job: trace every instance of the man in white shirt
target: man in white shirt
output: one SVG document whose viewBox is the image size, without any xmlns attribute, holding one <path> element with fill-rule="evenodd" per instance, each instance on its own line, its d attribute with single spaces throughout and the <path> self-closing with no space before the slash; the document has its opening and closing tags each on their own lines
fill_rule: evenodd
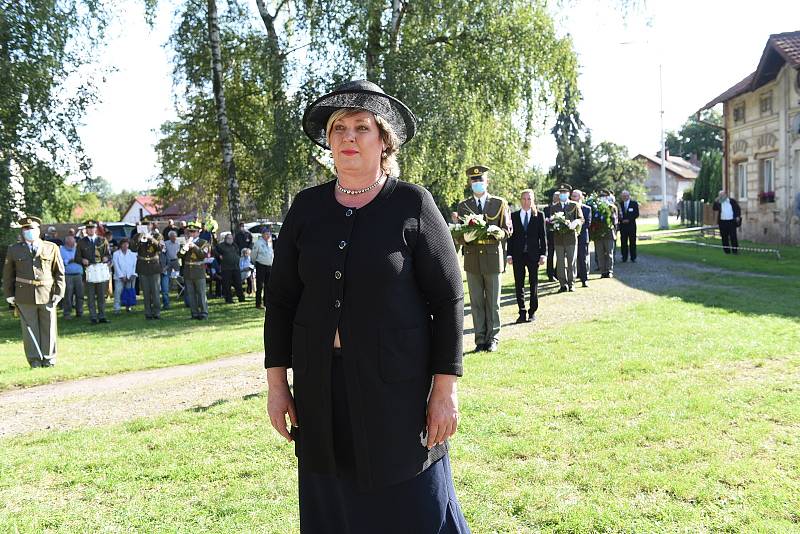
<svg viewBox="0 0 800 534">
<path fill-rule="evenodd" d="M 256 308 L 263 309 L 264 307 L 262 303 L 266 301 L 264 293 L 268 283 L 274 256 L 271 233 L 267 226 L 263 226 L 260 237 L 253 247 L 251 254 L 251 260 L 256 268 Z"/>
<path fill-rule="evenodd" d="M 718 212 L 718 225 L 722 241 L 723 249 L 726 254 L 738 254 L 738 249 L 737 227 L 741 226 L 741 209 L 738 203 L 735 199 L 729 197 L 725 190 L 721 190 L 713 205 L 713 210 Z"/>
<path fill-rule="evenodd" d="M 129 287 L 130 288 L 135 287 L 137 254 L 128 249 L 130 244 L 128 238 L 122 238 L 119 243 L 119 249 L 114 252 L 112 256 L 112 262 L 114 274 L 114 312 L 119 313 L 121 309 L 121 296 L 123 288 Z M 130 306 L 126 306 L 126 310 L 130 311 Z"/>
</svg>

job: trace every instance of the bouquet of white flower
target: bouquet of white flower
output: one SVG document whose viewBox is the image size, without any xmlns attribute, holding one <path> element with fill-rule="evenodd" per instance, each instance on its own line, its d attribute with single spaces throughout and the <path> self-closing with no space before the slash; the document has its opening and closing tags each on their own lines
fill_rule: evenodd
<svg viewBox="0 0 800 534">
<path fill-rule="evenodd" d="M 556 212 L 546 220 L 547 225 L 550 226 L 555 233 L 564 234 L 574 233 L 578 229 L 581 224 L 581 220 L 577 219 L 569 222 L 563 212 Z"/>
<path fill-rule="evenodd" d="M 458 224 L 451 224 L 450 227 L 451 234 L 455 237 L 461 237 L 467 243 L 477 240 L 481 240 L 489 238 L 500 240 L 505 236 L 505 232 L 499 227 L 495 225 L 487 225 L 484 215 L 480 214 L 469 214 L 461 218 L 462 223 Z"/>
</svg>

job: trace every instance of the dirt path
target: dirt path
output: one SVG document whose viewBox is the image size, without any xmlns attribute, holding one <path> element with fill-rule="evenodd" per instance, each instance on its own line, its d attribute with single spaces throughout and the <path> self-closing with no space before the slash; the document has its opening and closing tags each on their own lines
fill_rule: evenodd
<svg viewBox="0 0 800 534">
<path fill-rule="evenodd" d="M 185 409 L 208 406 L 217 401 L 240 398 L 264 392 L 266 384 L 262 353 L 252 353 L 204 363 L 125 373 L 111 376 L 78 380 L 0 393 L 0 438 L 40 430 L 59 430 L 110 424 Z M 683 274 L 688 271 L 705 271 L 714 269 L 647 256 L 635 264 L 617 264 L 614 279 L 601 279 L 594 274 L 590 277 L 589 288 L 577 288 L 575 293 L 557 294 L 557 283 L 540 284 L 540 305 L 536 323 L 513 325 L 518 314 L 514 294 L 502 294 L 501 318 L 503 323 L 500 340 L 523 338 L 535 330 L 550 328 L 566 321 L 590 320 L 626 305 L 631 305 L 655 298 L 650 289 L 661 291 L 668 287 L 695 283 Z M 471 315 L 465 317 L 464 349 L 469 352 L 474 347 Z"/>
</svg>

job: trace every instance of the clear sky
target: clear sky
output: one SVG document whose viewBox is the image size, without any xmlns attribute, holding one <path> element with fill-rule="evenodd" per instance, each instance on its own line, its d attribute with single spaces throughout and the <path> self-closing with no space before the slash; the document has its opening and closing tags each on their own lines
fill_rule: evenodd
<svg viewBox="0 0 800 534">
<path fill-rule="evenodd" d="M 655 153 L 660 146 L 659 64 L 662 68 L 665 129 L 677 129 L 689 115 L 755 69 L 769 34 L 800 30 L 800 0 L 762 0 L 755 5 L 721 0 L 641 0 L 637 11 L 623 16 L 611 0 L 578 0 L 560 14 L 559 28 L 573 36 L 580 63 L 581 117 L 592 132 L 593 142 L 610 141 L 628 146 L 632 156 L 640 152 Z M 153 146 L 161 123 L 173 117 L 169 53 L 163 46 L 170 32 L 171 2 L 163 2 L 155 29 L 146 26 L 140 0 L 120 0 L 124 14 L 112 27 L 101 62 L 118 67 L 101 88 L 101 102 L 87 114 L 81 133 L 87 150 L 95 165 L 95 173 L 108 179 L 116 190 L 149 188 L 159 170 Z M 555 148 L 547 125 L 543 125 L 532 155 L 534 161 L 545 170 L 554 162 Z"/>
</svg>

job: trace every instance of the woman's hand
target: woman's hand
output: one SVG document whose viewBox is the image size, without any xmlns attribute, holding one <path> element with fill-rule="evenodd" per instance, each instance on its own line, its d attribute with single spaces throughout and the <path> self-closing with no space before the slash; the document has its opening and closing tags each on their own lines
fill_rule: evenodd
<svg viewBox="0 0 800 534">
<path fill-rule="evenodd" d="M 452 375 L 436 374 L 428 403 L 427 416 L 427 448 L 431 449 L 435 445 L 440 444 L 456 433 L 459 419 L 456 382 L 458 377 Z"/>
<path fill-rule="evenodd" d="M 267 369 L 268 379 L 268 398 L 267 411 L 272 425 L 279 434 L 284 437 L 290 443 L 293 439 L 287 426 L 286 417 L 288 413 L 290 423 L 292 427 L 299 427 L 293 398 L 289 389 L 285 367 L 276 367 Z"/>
</svg>

